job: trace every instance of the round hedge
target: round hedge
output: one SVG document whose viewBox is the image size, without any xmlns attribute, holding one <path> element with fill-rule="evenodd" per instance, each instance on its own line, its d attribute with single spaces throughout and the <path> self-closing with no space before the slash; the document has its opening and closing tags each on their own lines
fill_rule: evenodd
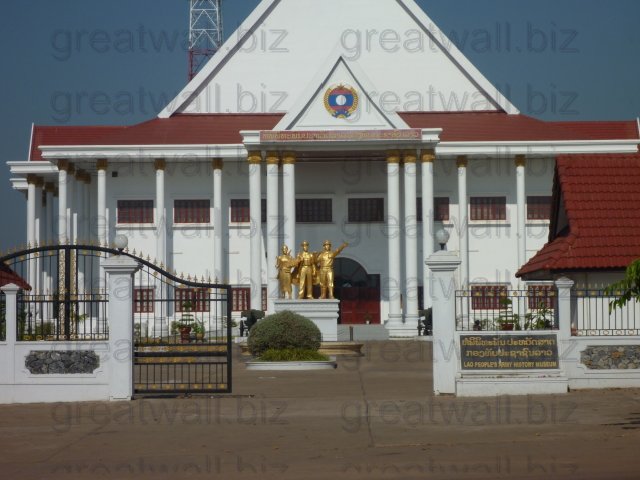
<svg viewBox="0 0 640 480">
<path fill-rule="evenodd" d="M 271 349 L 305 349 L 317 351 L 320 347 L 321 339 L 321 332 L 313 322 L 307 318 L 290 311 L 283 311 L 266 317 L 251 328 L 248 341 L 248 346 L 252 355 L 259 356 L 265 351 Z"/>
</svg>

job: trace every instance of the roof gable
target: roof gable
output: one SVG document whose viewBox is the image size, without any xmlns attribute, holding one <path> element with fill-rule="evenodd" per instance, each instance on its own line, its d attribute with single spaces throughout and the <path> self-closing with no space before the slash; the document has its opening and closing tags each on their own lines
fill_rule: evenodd
<svg viewBox="0 0 640 480">
<path fill-rule="evenodd" d="M 408 128 L 407 124 L 393 111 L 385 112 L 371 93 L 377 90 L 355 62 L 349 62 L 341 57 L 329 64 L 329 68 L 317 78 L 309 89 L 312 93 L 310 97 L 302 97 L 287 115 L 280 121 L 274 130 L 330 130 L 353 129 L 391 129 Z M 355 97 L 353 112 L 348 118 L 330 113 L 331 93 L 339 91 L 350 92 Z"/>
<path fill-rule="evenodd" d="M 202 70 L 158 116 L 165 118 L 177 113 L 266 113 L 289 112 L 296 100 L 305 95 L 304 89 L 318 70 L 317 61 L 337 49 L 344 58 L 358 61 L 363 70 L 376 80 L 379 96 L 386 95 L 391 111 L 502 111 L 518 113 L 517 109 L 473 66 L 413 0 L 298 0 L 263 0 L 254 11 Z"/>
</svg>

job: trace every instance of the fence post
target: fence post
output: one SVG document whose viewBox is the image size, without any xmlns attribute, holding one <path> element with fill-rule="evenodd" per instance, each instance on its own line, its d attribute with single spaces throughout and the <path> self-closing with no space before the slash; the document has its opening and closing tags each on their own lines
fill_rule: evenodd
<svg viewBox="0 0 640 480">
<path fill-rule="evenodd" d="M 109 341 L 110 360 L 109 369 L 109 390 L 110 400 L 131 400 L 133 393 L 133 303 L 132 299 L 134 275 L 140 268 L 139 263 L 127 256 L 112 256 L 103 262 L 104 271 L 108 274 L 108 293 L 109 297 L 108 306 Z"/>
<path fill-rule="evenodd" d="M 455 315 L 455 273 L 461 262 L 458 256 L 447 251 L 438 251 L 429 257 L 425 262 L 432 273 L 431 292 L 433 304 L 432 308 L 433 336 L 433 381 L 435 394 L 456 394 L 456 378 L 458 371 L 458 361 L 455 337 L 456 320 Z"/>
<path fill-rule="evenodd" d="M 21 288 L 14 284 L 8 284 L 0 288 L 5 294 L 5 338 L 9 353 L 7 360 L 7 365 L 2 368 L 7 368 L 10 373 L 10 379 L 13 384 L 15 381 L 15 345 L 17 341 L 17 324 L 18 320 L 17 309 L 17 296 Z"/>
<path fill-rule="evenodd" d="M 560 277 L 555 283 L 558 293 L 558 306 L 559 340 L 569 340 L 571 337 L 571 321 L 572 317 L 571 306 L 571 291 L 575 282 L 567 277 Z"/>
</svg>

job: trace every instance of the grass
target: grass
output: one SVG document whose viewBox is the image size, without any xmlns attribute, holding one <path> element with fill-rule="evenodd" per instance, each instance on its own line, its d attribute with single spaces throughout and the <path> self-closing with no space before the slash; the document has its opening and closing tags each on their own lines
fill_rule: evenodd
<svg viewBox="0 0 640 480">
<path fill-rule="evenodd" d="M 329 357 L 314 350 L 304 349 L 268 349 L 259 357 L 258 361 L 266 362 L 309 361 L 329 361 Z"/>
</svg>

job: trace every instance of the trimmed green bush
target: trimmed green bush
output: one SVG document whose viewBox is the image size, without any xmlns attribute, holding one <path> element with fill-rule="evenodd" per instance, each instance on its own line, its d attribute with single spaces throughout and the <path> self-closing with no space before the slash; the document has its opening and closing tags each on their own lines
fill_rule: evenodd
<svg viewBox="0 0 640 480">
<path fill-rule="evenodd" d="M 252 355 L 259 356 L 267 350 L 300 349 L 317 351 L 320 347 L 321 339 L 321 332 L 313 322 L 307 318 L 290 311 L 283 311 L 266 317 L 251 328 L 248 341 L 248 346 Z"/>
<path fill-rule="evenodd" d="M 330 358 L 314 350 L 302 349 L 284 349 L 278 350 L 274 349 L 270 349 L 263 352 L 259 358 L 260 361 L 269 362 L 307 361 L 328 361 Z"/>
</svg>

